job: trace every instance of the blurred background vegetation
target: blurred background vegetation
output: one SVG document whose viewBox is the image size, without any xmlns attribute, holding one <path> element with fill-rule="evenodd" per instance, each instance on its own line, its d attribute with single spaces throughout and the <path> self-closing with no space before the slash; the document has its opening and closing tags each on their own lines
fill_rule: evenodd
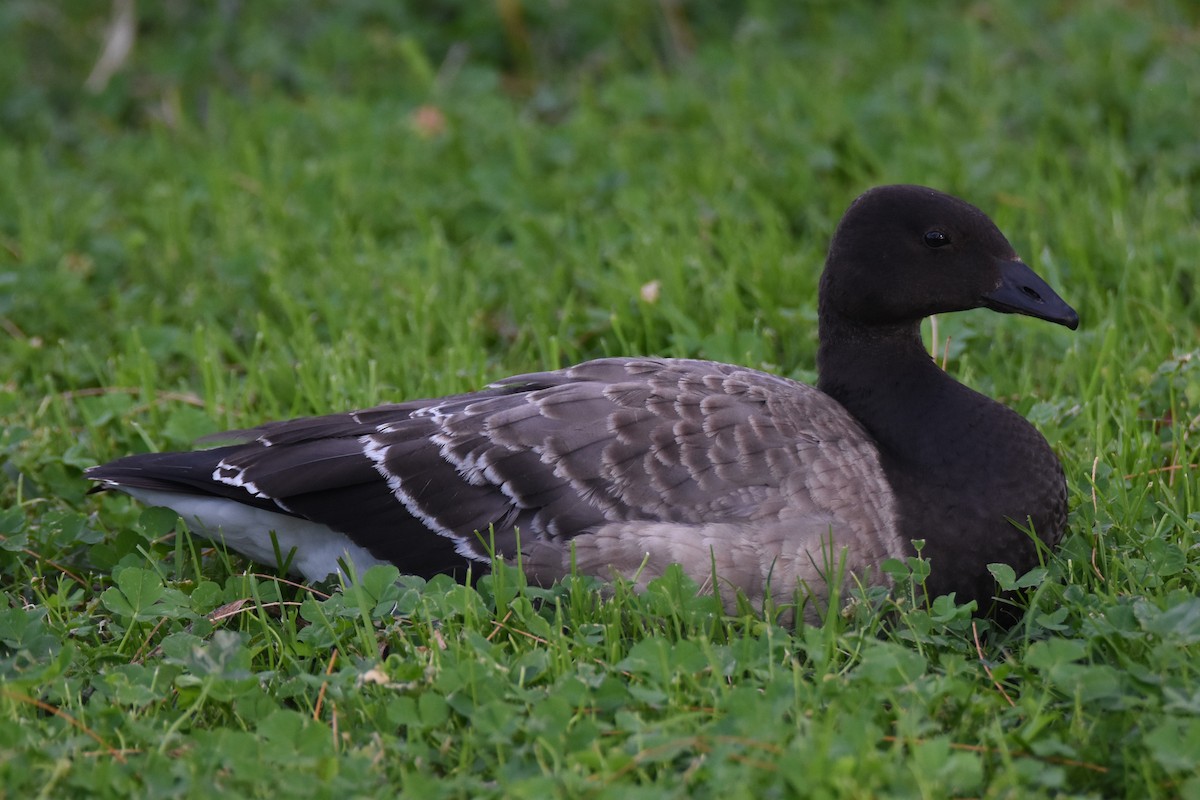
<svg viewBox="0 0 1200 800">
<path fill-rule="evenodd" d="M 592 3 L 557 0 L 422 0 L 390 3 L 371 0 L 293 3 L 280 0 L 211 2 L 117 0 L 112 4 L 74 0 L 52 4 L 14 0 L 0 10 L 0 36 L 11 44 L 0 55 L 3 95 L 0 120 L 11 137 L 68 146 L 79 136 L 68 122 L 91 123 L 109 129 L 181 122 L 177 115 L 202 126 L 208 97 L 221 91 L 248 102 L 280 92 L 300 102 L 331 93 L 352 93 L 365 99 L 429 99 L 455 80 L 501 84 L 514 100 L 547 117 L 569 113 L 573 85 L 633 69 L 666 70 L 684 65 L 703 44 L 745 36 L 768 21 L 756 12 L 763 7 L 777 36 L 801 29 L 810 3 L 632 2 Z M 109 74 L 112 80 L 95 81 L 81 93 L 110 39 L 131 43 Z"/>
<path fill-rule="evenodd" d="M 1157 128 L 1149 141 L 1138 135 L 1172 104 L 1193 98 L 1174 69 L 1176 46 L 1195 42 L 1200 4 L 1167 0 L 1103 0 L 1099 2 L 841 3 L 830 0 L 732 0 L 728 2 L 657 0 L 593 3 L 564 0 L 441 0 L 306 2 L 223 0 L 209 3 L 64 0 L 54 3 L 10 0 L 0 12 L 0 122 L 8 139 L 67 149 L 93 134 L 157 125 L 205 127 L 211 97 L 225 94 L 247 104 L 281 95 L 301 104 L 332 95 L 352 95 L 364 101 L 447 102 L 481 87 L 498 88 L 526 113 L 551 123 L 571 115 L 579 94 L 606 80 L 634 74 L 703 71 L 703 63 L 727 59 L 731 48 L 741 57 L 753 58 L 756 48 L 803 63 L 820 82 L 822 73 L 845 73 L 864 52 L 886 53 L 898 41 L 912 54 L 884 84 L 875 70 L 862 69 L 862 78 L 886 93 L 905 88 L 914 69 L 923 79 L 925 93 L 910 112 L 934 100 L 970 107 L 977 98 L 954 93 L 955 81 L 938 73 L 948 67 L 983 69 L 998 79 L 1020 80 L 1030 68 L 1075 88 L 1045 104 L 1046 86 L 1029 85 L 1024 113 L 1002 121 L 1012 127 L 1053 125 L 1056 115 L 1085 116 L 1103 130 L 1128 134 L 1147 158 L 1155 145 L 1168 146 L 1193 138 L 1189 129 Z M 992 42 L 987 34 L 1023 31 L 1030 36 Z M 829 36 L 841 43 L 842 58 L 830 61 Z M 961 51 L 1001 43 L 1004 47 L 974 51 L 964 65 Z M 1094 45 L 1085 60 L 1070 43 Z M 1156 91 L 1128 93 L 1139 82 Z M 850 87 L 861 88 L 853 75 L 843 76 Z M 1194 176 L 1195 164 L 1179 166 Z"/>
</svg>

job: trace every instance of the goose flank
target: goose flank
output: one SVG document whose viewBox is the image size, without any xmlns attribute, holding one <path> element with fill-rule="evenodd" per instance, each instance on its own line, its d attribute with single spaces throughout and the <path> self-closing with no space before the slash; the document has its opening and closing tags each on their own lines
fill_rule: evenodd
<svg viewBox="0 0 1200 800">
<path fill-rule="evenodd" d="M 966 202 L 922 186 L 883 186 L 854 200 L 835 232 L 819 287 L 818 387 L 733 365 L 686 359 L 604 358 L 564 369 L 510 377 L 474 393 L 384 405 L 360 411 L 276 422 L 223 437 L 236 443 L 189 452 L 132 455 L 86 470 L 98 490 L 114 489 L 179 512 L 192 530 L 264 563 L 275 563 L 276 544 L 294 571 L 312 581 L 326 578 L 344 560 L 359 571 L 379 562 L 419 575 L 480 573 L 491 563 L 491 547 L 541 585 L 576 571 L 606 578 L 619 573 L 646 583 L 673 563 L 710 590 L 714 573 L 728 608 L 739 590 L 756 605 L 770 596 L 780 606 L 805 596 L 804 619 L 817 620 L 831 592 L 826 578 L 837 569 L 870 585 L 887 584 L 879 563 L 915 554 L 913 540 L 925 540 L 922 555 L 932 562 L 927 589 L 988 608 L 997 589 L 986 565 L 1004 562 L 1020 573 L 1037 564 L 1037 549 L 1026 529 L 1053 548 L 1066 529 L 1066 487 L 1062 467 L 1042 435 L 1017 413 L 957 382 L 933 363 L 920 338 L 920 322 L 931 314 L 982 308 L 1034 317 L 1076 329 L 1079 317 L 1016 253 L 988 216 Z"/>
</svg>

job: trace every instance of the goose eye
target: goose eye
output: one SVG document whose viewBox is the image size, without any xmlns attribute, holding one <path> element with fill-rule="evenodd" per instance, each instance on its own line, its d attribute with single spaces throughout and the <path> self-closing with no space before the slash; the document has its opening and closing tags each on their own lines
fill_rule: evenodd
<svg viewBox="0 0 1200 800">
<path fill-rule="evenodd" d="M 924 234 L 924 241 L 926 245 L 932 248 L 939 248 L 951 243 L 950 237 L 942 231 L 938 230 L 930 230 Z"/>
</svg>

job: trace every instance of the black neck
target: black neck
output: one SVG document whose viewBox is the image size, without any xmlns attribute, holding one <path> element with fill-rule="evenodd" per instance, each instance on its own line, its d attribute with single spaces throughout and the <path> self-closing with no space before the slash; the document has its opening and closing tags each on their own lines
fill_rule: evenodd
<svg viewBox="0 0 1200 800">
<path fill-rule="evenodd" d="M 959 433 L 953 429 L 979 405 L 993 402 L 956 382 L 935 364 L 921 341 L 919 321 L 889 325 L 858 325 L 824 308 L 820 322 L 821 345 L 818 352 L 819 388 L 839 402 L 866 427 L 886 457 L 897 458 L 915 465 L 946 464 L 945 438 Z"/>
</svg>

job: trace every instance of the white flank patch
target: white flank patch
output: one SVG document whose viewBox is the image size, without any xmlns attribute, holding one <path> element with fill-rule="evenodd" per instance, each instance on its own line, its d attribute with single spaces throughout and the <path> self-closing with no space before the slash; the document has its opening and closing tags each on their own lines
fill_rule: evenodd
<svg viewBox="0 0 1200 800">
<path fill-rule="evenodd" d="M 310 581 L 318 581 L 342 572 L 337 560 L 342 559 L 359 575 L 371 566 L 388 563 L 375 557 L 344 534 L 318 523 L 245 505 L 229 499 L 117 486 L 146 505 L 167 507 L 177 512 L 195 533 L 224 544 L 247 557 L 265 564 L 276 564 L 275 550 L 272 544 L 272 532 L 284 560 L 291 557 L 290 568 Z"/>
</svg>

